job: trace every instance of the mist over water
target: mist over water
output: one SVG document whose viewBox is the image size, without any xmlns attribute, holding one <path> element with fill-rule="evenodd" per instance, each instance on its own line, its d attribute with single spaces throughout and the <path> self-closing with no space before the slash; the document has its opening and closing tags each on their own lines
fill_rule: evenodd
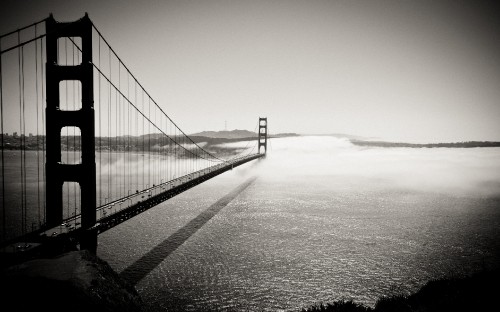
<svg viewBox="0 0 500 312">
<path fill-rule="evenodd" d="M 437 148 L 431 149 L 358 147 L 345 140 L 332 137 L 294 137 L 273 139 L 268 144 L 268 154 L 264 160 L 254 161 L 210 180 L 132 219 L 100 236 L 98 253 L 119 272 L 134 264 L 149 260 L 160 264 L 135 286 L 153 311 L 202 310 L 245 311 L 297 311 L 310 304 L 342 299 L 351 299 L 372 306 L 380 296 L 413 292 L 430 280 L 455 273 L 466 274 L 497 266 L 500 260 L 500 148 Z M 197 229 L 190 229 L 190 221 L 203 215 L 215 203 L 254 176 L 258 178 Z M 164 258 L 138 260 L 155 247 L 172 245 Z M 178 242 L 173 241 L 179 231 L 191 235 Z M 247 141 L 225 145 L 230 148 L 246 146 Z"/>
<path fill-rule="evenodd" d="M 332 137 L 296 137 L 294 138 L 276 139 L 272 141 L 272 147 L 265 166 L 260 173 L 269 178 L 292 180 L 296 178 L 323 178 L 355 180 L 378 180 L 382 186 L 408 188 L 417 191 L 442 192 L 459 195 L 500 195 L 500 148 L 463 148 L 459 149 L 447 148 L 379 148 L 354 146 L 349 140 Z"/>
</svg>

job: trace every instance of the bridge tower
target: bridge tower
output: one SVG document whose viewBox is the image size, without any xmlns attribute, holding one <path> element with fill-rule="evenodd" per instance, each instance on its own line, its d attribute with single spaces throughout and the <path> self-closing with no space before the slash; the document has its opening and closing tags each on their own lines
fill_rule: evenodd
<svg viewBox="0 0 500 312">
<path fill-rule="evenodd" d="M 76 182 L 80 185 L 81 193 L 81 226 L 84 233 L 80 241 L 80 248 L 95 252 L 97 245 L 97 235 L 89 233 L 88 229 L 92 228 L 96 222 L 96 179 L 95 146 L 92 47 L 92 23 L 87 14 L 82 18 L 74 22 L 56 22 L 51 14 L 46 21 L 46 117 L 46 205 L 47 209 L 46 222 L 48 226 L 56 226 L 62 223 L 63 217 L 63 182 Z M 61 132 L 64 127 L 79 127 L 81 135 L 81 164 L 62 164 L 61 145 Z M 57 39 L 66 37 L 80 37 L 82 45 L 82 62 L 78 65 L 59 65 Z M 81 110 L 61 110 L 60 104 L 60 82 L 66 80 L 76 80 L 81 82 Z"/>
<path fill-rule="evenodd" d="M 258 152 L 260 155 L 261 151 L 261 147 L 264 147 L 264 154 L 268 153 L 267 152 L 267 117 L 263 118 L 259 118 L 259 123 L 258 142 Z"/>
</svg>

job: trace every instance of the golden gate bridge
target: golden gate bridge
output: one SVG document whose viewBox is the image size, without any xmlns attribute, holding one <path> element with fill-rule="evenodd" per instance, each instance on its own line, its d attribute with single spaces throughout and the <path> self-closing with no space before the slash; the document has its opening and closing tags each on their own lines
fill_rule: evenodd
<svg viewBox="0 0 500 312">
<path fill-rule="evenodd" d="M 257 135 L 253 138 L 247 138 L 247 147 L 222 152 L 188 135 L 172 120 L 132 73 L 87 15 L 75 22 L 56 22 L 52 15 L 45 19 L 0 36 L 1 194 L 0 246 L 4 255 L 20 253 L 55 242 L 61 243 L 74 242 L 82 249 L 96 251 L 99 234 L 153 207 L 170 198 L 233 168 L 265 156 L 267 148 L 267 118 L 259 118 Z"/>
</svg>

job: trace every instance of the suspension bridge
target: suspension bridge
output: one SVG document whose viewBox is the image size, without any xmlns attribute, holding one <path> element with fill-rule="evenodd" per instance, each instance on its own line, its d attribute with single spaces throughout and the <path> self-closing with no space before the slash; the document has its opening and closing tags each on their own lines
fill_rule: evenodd
<svg viewBox="0 0 500 312">
<path fill-rule="evenodd" d="M 0 36 L 1 192 L 1 216 L 0 247 L 3 253 L 18 253 L 56 241 L 74 241 L 81 248 L 95 252 L 99 234 L 157 205 L 170 198 L 233 168 L 265 156 L 267 148 L 267 118 L 259 118 L 258 129 L 255 138 L 247 138 L 245 147 L 228 149 L 191 137 L 181 130 L 152 97 L 124 63 L 87 14 L 75 22 L 57 22 L 53 16 Z"/>
</svg>

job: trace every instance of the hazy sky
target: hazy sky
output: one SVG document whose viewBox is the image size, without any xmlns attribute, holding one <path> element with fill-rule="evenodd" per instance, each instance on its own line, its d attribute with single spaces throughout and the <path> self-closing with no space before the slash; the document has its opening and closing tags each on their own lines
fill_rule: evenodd
<svg viewBox="0 0 500 312">
<path fill-rule="evenodd" d="M 268 116 L 270 132 L 327 133 L 345 133 L 393 140 L 418 141 L 500 140 L 500 12 L 492 5 L 482 4 L 478 1 L 272 1 L 89 1 L 3 1 L 0 5 L 0 34 L 46 17 L 52 12 L 56 20 L 67 21 L 78 19 L 86 12 L 128 66 L 153 97 L 179 126 L 188 133 L 206 130 L 223 130 L 225 120 L 228 128 L 254 130 L 259 116 Z"/>
</svg>

